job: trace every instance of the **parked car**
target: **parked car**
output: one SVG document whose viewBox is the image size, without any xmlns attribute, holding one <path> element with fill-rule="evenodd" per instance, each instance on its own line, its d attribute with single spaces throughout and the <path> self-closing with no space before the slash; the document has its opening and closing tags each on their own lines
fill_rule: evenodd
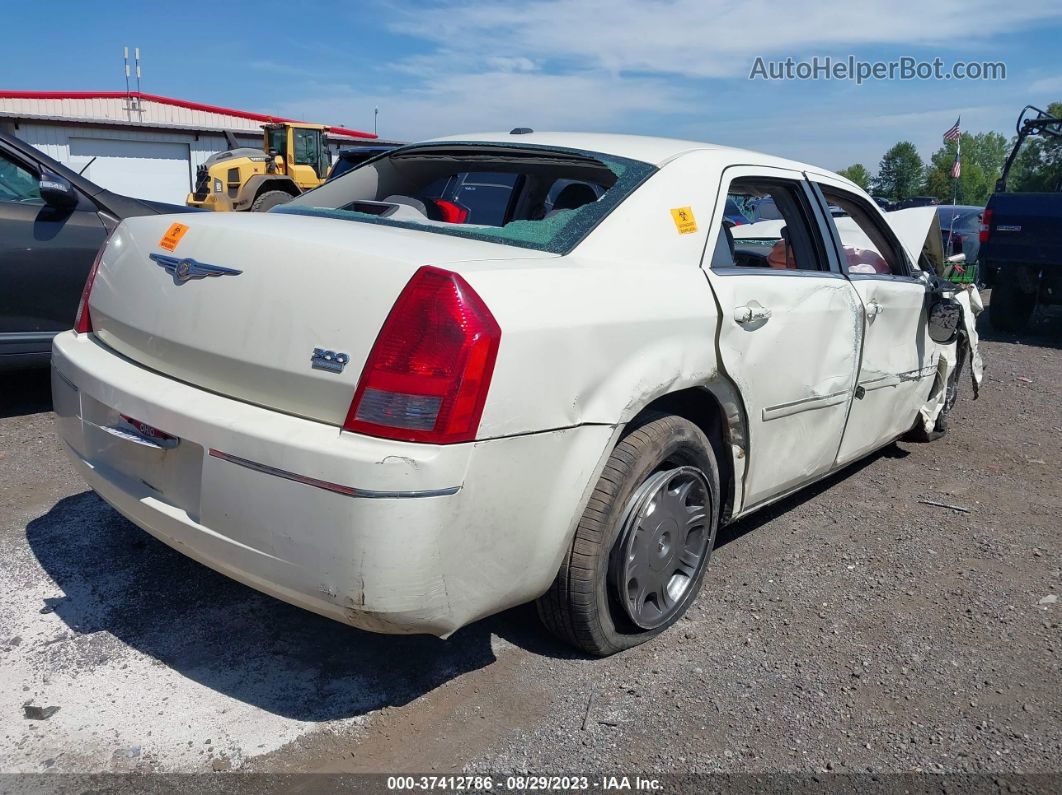
<svg viewBox="0 0 1062 795">
<path fill-rule="evenodd" d="M 123 218 L 185 211 L 183 207 L 130 198 L 106 191 L 28 144 L 12 136 L 0 132 L 0 370 L 48 364 L 54 334 L 72 327 L 85 279 L 105 237 Z"/>
<path fill-rule="evenodd" d="M 783 217 L 779 211 L 773 199 L 769 197 L 750 199 L 747 204 L 751 211 L 751 222 L 756 223 L 761 221 L 774 220 L 779 220 Z"/>
<path fill-rule="evenodd" d="M 447 635 L 480 618 L 534 599 L 548 629 L 588 653 L 606 655 L 650 639 L 681 618 L 700 589 L 718 529 L 912 432 L 926 439 L 943 434 L 958 378 L 955 304 L 916 263 L 927 233 L 900 238 L 868 195 L 843 178 L 777 157 L 665 139 L 568 132 L 441 139 L 400 148 L 266 214 L 179 216 L 189 227 L 172 252 L 159 247 L 174 217 L 128 218 L 118 227 L 90 275 L 76 328 L 55 338 L 52 381 L 58 430 L 78 471 L 101 496 L 147 532 L 207 565 L 278 598 L 366 630 Z M 438 181 L 489 187 L 470 219 L 439 220 Z M 724 217 L 727 200 L 771 200 L 784 223 L 729 225 Z M 848 213 L 834 220 L 829 203 Z"/>
<path fill-rule="evenodd" d="M 983 207 L 970 205 L 940 205 L 936 208 L 940 225 L 943 248 L 946 257 L 964 253 L 966 265 L 973 267 L 977 261 L 980 247 L 979 238 Z"/>
<path fill-rule="evenodd" d="M 1062 305 L 1062 181 L 1052 191 L 1034 192 L 1011 192 L 1006 189 L 1009 173 L 1026 137 L 1038 136 L 1057 139 L 1062 138 L 1062 119 L 1053 117 L 1038 108 L 1028 106 L 1019 114 L 1016 139 L 995 189 L 984 210 L 980 234 L 980 255 L 983 282 L 993 288 L 988 318 L 995 330 L 1010 333 L 1023 331 L 1038 305 Z"/>
<path fill-rule="evenodd" d="M 896 210 L 907 209 L 916 207 L 933 206 L 939 205 L 940 201 L 936 197 L 928 196 L 914 196 L 900 201 L 893 204 L 891 209 Z"/>
<path fill-rule="evenodd" d="M 339 150 L 336 154 L 336 159 L 328 173 L 327 180 L 336 178 L 374 157 L 392 150 L 397 147 L 386 145 L 378 145 L 376 146 L 363 146 Z"/>
<path fill-rule="evenodd" d="M 724 209 L 724 219 L 733 226 L 746 224 L 750 221 L 744 214 L 735 200 L 729 197 L 726 201 Z"/>
</svg>

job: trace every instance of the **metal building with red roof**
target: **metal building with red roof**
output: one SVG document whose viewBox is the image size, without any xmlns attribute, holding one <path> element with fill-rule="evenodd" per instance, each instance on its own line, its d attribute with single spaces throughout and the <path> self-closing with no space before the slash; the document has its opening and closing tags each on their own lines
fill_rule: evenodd
<svg viewBox="0 0 1062 795">
<path fill-rule="evenodd" d="M 263 123 L 293 121 L 285 118 L 139 92 L 0 91 L 0 130 L 21 138 L 56 159 L 112 191 L 162 201 L 181 203 L 192 188 L 197 167 L 213 154 L 230 148 L 224 133 L 229 132 L 241 146 L 261 147 Z M 376 134 L 325 124 L 330 150 L 377 143 Z"/>
</svg>

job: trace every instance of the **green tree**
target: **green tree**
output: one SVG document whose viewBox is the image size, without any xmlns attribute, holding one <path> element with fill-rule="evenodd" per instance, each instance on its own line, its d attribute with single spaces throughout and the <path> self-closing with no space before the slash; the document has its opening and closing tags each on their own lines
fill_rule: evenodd
<svg viewBox="0 0 1062 795">
<path fill-rule="evenodd" d="M 925 168 L 914 144 L 908 141 L 900 141 L 887 151 L 880 162 L 877 175 L 872 182 L 873 192 L 877 195 L 881 195 L 893 201 L 901 201 L 918 194 L 924 183 Z"/>
<path fill-rule="evenodd" d="M 1058 138 L 1037 136 L 1026 138 L 1011 170 L 1008 180 L 1007 189 L 1017 191 L 1056 191 L 1062 181 L 1062 139 Z M 1055 102 L 1048 105 L 1047 112 L 1053 116 L 1062 119 L 1062 102 Z"/>
<path fill-rule="evenodd" d="M 957 185 L 951 175 L 956 149 L 956 142 L 947 141 L 931 157 L 926 173 L 926 193 L 946 203 L 951 203 L 954 197 L 959 203 L 981 205 L 986 203 L 1000 174 L 1009 149 L 1005 137 L 997 132 L 983 132 L 975 134 L 963 133 L 961 137 L 960 164 L 960 177 Z"/>
<path fill-rule="evenodd" d="M 871 178 L 871 174 L 862 163 L 857 163 L 837 172 L 842 176 L 850 180 L 866 191 L 870 191 Z"/>
</svg>

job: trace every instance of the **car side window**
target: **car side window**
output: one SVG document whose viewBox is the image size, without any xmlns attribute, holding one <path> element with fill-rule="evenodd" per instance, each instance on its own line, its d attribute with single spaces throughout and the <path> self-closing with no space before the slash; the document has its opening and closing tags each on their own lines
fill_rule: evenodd
<svg viewBox="0 0 1062 795">
<path fill-rule="evenodd" d="M 4 153 L 0 152 L 0 201 L 27 203 L 43 203 L 39 190 L 39 185 L 37 176 L 10 158 Z"/>
<path fill-rule="evenodd" d="M 827 186 L 819 186 L 831 207 L 839 207 L 846 214 L 842 215 L 830 213 L 844 252 L 844 260 L 849 274 L 892 276 L 910 276 L 906 261 L 894 237 L 871 209 L 855 195 Z"/>
<path fill-rule="evenodd" d="M 747 178 L 738 178 L 730 184 L 725 207 L 739 210 L 737 215 L 726 212 L 720 220 L 720 227 L 711 261 L 712 269 L 739 268 L 755 268 L 779 270 L 826 271 L 828 267 L 821 241 L 811 222 L 811 212 L 800 184 L 791 180 Z M 770 207 L 769 218 L 757 211 Z M 759 219 L 749 223 L 748 218 Z"/>
</svg>

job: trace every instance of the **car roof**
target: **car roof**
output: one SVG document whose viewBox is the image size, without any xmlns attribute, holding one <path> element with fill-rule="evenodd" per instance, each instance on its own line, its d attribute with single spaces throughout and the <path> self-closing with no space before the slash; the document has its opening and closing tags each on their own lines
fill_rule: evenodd
<svg viewBox="0 0 1062 795">
<path fill-rule="evenodd" d="M 583 132 L 539 132 L 520 134 L 512 134 L 505 132 L 487 132 L 443 137 L 421 143 L 453 142 L 491 143 L 509 145 L 527 144 L 570 148 L 610 155 L 646 162 L 659 167 L 684 154 L 694 151 L 706 151 L 715 154 L 724 165 L 743 163 L 828 173 L 825 169 L 762 153 L 703 142 L 670 138 L 620 134 Z"/>
</svg>

